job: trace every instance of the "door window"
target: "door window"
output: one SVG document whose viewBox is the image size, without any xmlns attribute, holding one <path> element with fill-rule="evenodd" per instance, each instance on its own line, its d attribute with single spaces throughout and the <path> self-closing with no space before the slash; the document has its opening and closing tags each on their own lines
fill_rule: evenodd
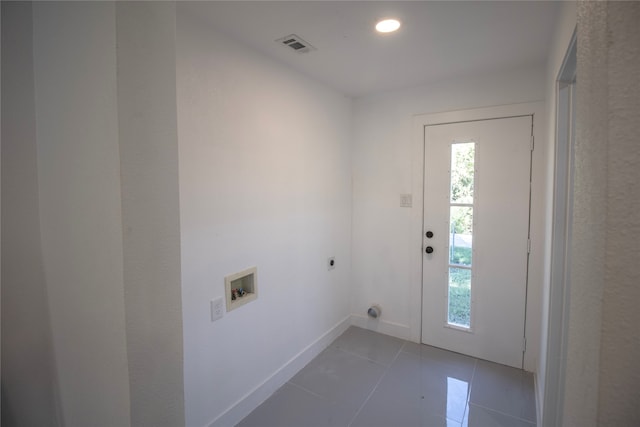
<svg viewBox="0 0 640 427">
<path fill-rule="evenodd" d="M 475 160 L 475 142 L 455 142 L 451 144 L 451 149 L 449 225 L 450 234 L 449 238 L 448 299 L 447 321 L 449 325 L 467 329 L 471 328 L 471 312 L 473 233 L 474 202 Z"/>
</svg>

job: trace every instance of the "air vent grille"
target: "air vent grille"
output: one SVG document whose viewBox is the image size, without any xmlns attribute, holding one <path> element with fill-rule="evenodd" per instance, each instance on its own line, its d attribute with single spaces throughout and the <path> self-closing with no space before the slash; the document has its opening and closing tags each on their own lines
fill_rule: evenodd
<svg viewBox="0 0 640 427">
<path fill-rule="evenodd" d="M 306 53 L 317 49 L 309 43 L 305 41 L 300 37 L 294 34 L 289 35 L 275 40 L 276 42 L 293 50 L 298 53 Z"/>
</svg>

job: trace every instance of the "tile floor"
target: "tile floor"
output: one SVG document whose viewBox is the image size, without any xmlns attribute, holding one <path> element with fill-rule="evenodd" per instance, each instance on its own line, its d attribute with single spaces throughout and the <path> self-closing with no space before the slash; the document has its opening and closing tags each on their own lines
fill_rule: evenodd
<svg viewBox="0 0 640 427">
<path fill-rule="evenodd" d="M 535 427 L 535 401 L 532 375 L 523 371 L 424 345 L 420 345 L 355 327 L 350 328 L 273 395 L 238 424 L 238 427 L 308 427 L 329 426 L 372 427 L 411 427 L 426 426 L 441 427 Z"/>
</svg>

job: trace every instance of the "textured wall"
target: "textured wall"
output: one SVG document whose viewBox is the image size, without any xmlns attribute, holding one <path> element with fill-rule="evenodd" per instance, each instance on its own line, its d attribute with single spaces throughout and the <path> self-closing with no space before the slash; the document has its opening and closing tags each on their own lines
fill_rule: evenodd
<svg viewBox="0 0 640 427">
<path fill-rule="evenodd" d="M 117 2 L 116 9 L 118 49 L 118 103 L 120 166 L 122 181 L 122 204 L 125 306 L 126 310 L 127 353 L 129 362 L 131 402 L 131 424 L 135 426 L 175 427 L 184 425 L 184 403 L 180 261 L 180 229 L 179 216 L 175 46 L 175 4 L 170 2 Z"/>
<path fill-rule="evenodd" d="M 568 426 L 579 425 L 585 427 L 595 425 L 597 405 L 599 352 L 600 344 L 601 304 L 604 275 L 604 251 L 606 235 L 605 229 L 607 164 L 606 157 L 607 123 L 606 56 L 606 3 L 586 2 L 578 6 L 577 63 L 578 67 L 575 158 L 574 193 L 574 211 L 570 268 L 571 281 L 565 397 L 564 421 Z"/>
<path fill-rule="evenodd" d="M 603 426 L 640 426 L 640 335 L 637 330 L 640 323 L 640 200 L 640 2 L 609 2 L 607 6 L 607 87 L 608 93 L 607 200 L 605 261 L 606 265 L 602 312 L 602 329 L 598 425 Z"/>
<path fill-rule="evenodd" d="M 564 416 L 564 424 L 570 426 L 613 425 L 617 426 L 638 425 L 640 418 L 637 362 L 640 350 L 637 328 L 640 318 L 637 303 L 640 299 L 640 265 L 638 261 L 640 234 L 640 194 L 637 185 L 640 179 L 639 111 L 640 30 L 637 24 L 640 20 L 640 2 L 581 2 L 578 8 L 577 135 L 576 139 L 574 205 L 568 352 Z"/>
</svg>

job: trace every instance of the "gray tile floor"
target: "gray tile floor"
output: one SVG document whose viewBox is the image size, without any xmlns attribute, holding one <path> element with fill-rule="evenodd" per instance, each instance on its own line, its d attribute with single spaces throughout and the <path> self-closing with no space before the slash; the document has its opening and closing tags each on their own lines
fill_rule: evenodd
<svg viewBox="0 0 640 427">
<path fill-rule="evenodd" d="M 355 327 L 350 328 L 273 395 L 244 419 L 237 427 L 310 427 L 329 426 L 372 427 L 415 427 L 419 426 L 450 427 L 535 427 L 535 401 L 532 375 L 523 371 L 424 345 L 420 345 Z"/>
</svg>

